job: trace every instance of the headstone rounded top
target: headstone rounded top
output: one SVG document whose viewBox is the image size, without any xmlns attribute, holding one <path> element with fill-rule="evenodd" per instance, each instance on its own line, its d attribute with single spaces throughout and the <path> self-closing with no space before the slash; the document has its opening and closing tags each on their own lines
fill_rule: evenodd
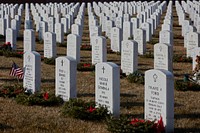
<svg viewBox="0 0 200 133">
<path fill-rule="evenodd" d="M 77 61 L 72 57 L 70 56 L 61 56 L 57 58 L 56 59 L 60 60 L 65 59 L 73 61 Z"/>
<path fill-rule="evenodd" d="M 28 51 L 23 54 L 26 54 L 32 55 L 41 56 L 38 52 L 34 51 Z"/>
<path fill-rule="evenodd" d="M 147 73 L 158 73 L 163 76 L 167 78 L 173 78 L 173 75 L 170 71 L 162 69 L 150 69 L 152 70 L 148 70 L 144 73 L 146 74 Z M 155 78 L 156 78 L 156 77 L 155 76 Z"/>
<path fill-rule="evenodd" d="M 112 62 L 103 62 L 101 63 L 97 63 L 96 66 L 102 66 L 100 65 L 107 66 L 110 67 L 108 66 L 113 67 L 120 67 L 118 65 Z"/>
</svg>

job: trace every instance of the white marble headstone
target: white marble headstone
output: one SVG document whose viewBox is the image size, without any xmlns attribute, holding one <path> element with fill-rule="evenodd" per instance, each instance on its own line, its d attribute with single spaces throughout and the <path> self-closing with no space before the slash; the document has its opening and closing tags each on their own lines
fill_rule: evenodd
<svg viewBox="0 0 200 133">
<path fill-rule="evenodd" d="M 24 45 L 24 53 L 28 51 L 30 52 L 31 51 L 35 51 L 35 46 L 36 48 L 35 43 L 35 35 L 34 30 L 28 29 L 26 30 L 24 30 L 24 41 L 23 39 L 24 43 L 23 41 Z"/>
<path fill-rule="evenodd" d="M 81 40 L 80 36 L 79 36 L 75 34 L 69 34 L 67 37 L 67 56 L 70 56 L 74 58 L 77 62 L 78 64 L 80 61 L 80 47 L 81 43 L 80 45 Z"/>
<path fill-rule="evenodd" d="M 156 121 L 160 119 L 161 116 L 165 127 L 165 132 L 168 133 L 174 132 L 174 77 L 172 73 L 166 70 L 159 70 L 153 69 L 145 72 L 145 96 L 144 100 L 145 104 L 145 119 L 153 121 L 156 120 Z"/>
<path fill-rule="evenodd" d="M 94 36 L 91 38 L 92 52 L 92 64 L 98 64 L 96 63 L 106 62 L 107 60 L 107 51 L 106 38 L 102 36 Z"/>
<path fill-rule="evenodd" d="M 24 55 L 23 62 L 24 72 L 23 87 L 32 93 L 34 93 L 40 91 L 41 77 L 41 58 L 40 54 L 34 51 L 29 52 L 28 50 Z"/>
<path fill-rule="evenodd" d="M 113 27 L 111 31 L 111 49 L 116 52 L 121 52 L 121 48 L 122 34 L 122 30 L 121 29 L 117 27 Z"/>
<path fill-rule="evenodd" d="M 100 63 L 96 64 L 95 69 L 95 102 L 103 106 L 106 106 L 111 113 L 116 117 L 119 117 L 120 113 L 120 70 L 119 66 L 114 63 L 110 62 L 102 62 L 104 63 Z"/>
<path fill-rule="evenodd" d="M 60 57 L 56 58 L 56 79 L 56 90 L 55 92 L 56 96 L 60 96 L 64 101 L 68 101 L 71 98 L 76 98 L 77 94 L 76 89 L 76 83 L 77 77 L 76 79 L 77 65 L 76 60 L 74 58 L 67 56 L 63 56 L 65 57 Z"/>
<path fill-rule="evenodd" d="M 128 75 L 136 71 L 137 71 L 138 67 L 138 43 L 136 41 L 130 40 L 123 40 L 122 43 L 121 58 L 121 68 L 123 73 L 127 73 L 125 74 Z"/>
<path fill-rule="evenodd" d="M 13 50 L 16 50 L 17 44 L 16 46 L 17 41 L 17 37 L 15 33 L 15 30 L 11 29 L 12 28 L 7 28 L 6 31 L 6 43 L 10 42 L 11 46 Z"/>
<path fill-rule="evenodd" d="M 44 57 L 49 58 L 55 58 L 57 54 L 56 39 L 56 34 L 51 32 L 46 32 L 44 35 Z"/>
<path fill-rule="evenodd" d="M 162 69 L 167 70 L 171 72 L 173 72 L 172 56 L 171 49 L 173 47 L 168 44 L 164 44 L 158 43 L 154 45 L 154 69 Z"/>
</svg>

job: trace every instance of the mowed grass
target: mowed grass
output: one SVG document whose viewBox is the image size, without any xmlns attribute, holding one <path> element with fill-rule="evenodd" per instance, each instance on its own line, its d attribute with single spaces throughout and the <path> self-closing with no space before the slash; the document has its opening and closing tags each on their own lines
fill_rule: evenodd
<svg viewBox="0 0 200 133">
<path fill-rule="evenodd" d="M 51 107 L 29 106 L 17 105 L 14 99 L 0 98 L 0 132 L 12 133 L 15 132 L 26 133 L 30 132 L 35 133 L 65 133 L 63 132 L 72 133 L 107 133 L 105 122 L 90 122 L 63 117 L 61 113 L 62 107 Z M 175 91 L 174 95 L 175 101 L 174 109 L 175 119 L 174 123 L 175 127 L 175 132 L 179 133 L 182 132 L 200 132 L 200 92 L 196 91 L 188 91 L 184 92 L 173 90 Z M 124 78 L 120 80 L 120 90 L 121 94 L 120 101 L 120 110 L 121 114 L 130 114 L 134 117 L 139 118 L 144 118 L 144 86 L 139 84 L 130 83 Z M 94 100 L 95 96 L 95 72 L 77 72 L 77 88 L 78 98 L 85 100 L 85 101 Z M 10 68 L 11 70 L 12 61 L 15 61 L 21 68 L 23 65 L 23 59 L 17 58 L 7 58 L 0 55 L 0 86 L 17 84 L 16 78 L 9 76 Z M 41 89 L 44 90 L 54 92 L 55 90 L 55 65 L 48 65 L 41 62 L 41 74 L 42 78 L 41 83 Z M 173 70 L 175 79 L 182 79 L 184 74 L 192 72 L 192 63 L 173 63 Z M 138 69 L 143 72 L 150 69 L 153 69 L 153 59 L 149 58 L 144 58 L 138 57 L 139 64 L 138 65 Z M 178 39 L 174 39 L 174 54 L 185 54 L 186 50 L 183 46 L 183 39 Z M 177 15 L 173 7 L 174 25 L 174 33 L 177 38 L 181 38 L 181 28 L 177 24 Z M 82 44 L 88 43 L 89 38 L 88 31 L 88 16 L 85 16 L 84 32 L 85 32 L 83 39 Z M 81 62 L 91 62 L 91 51 L 81 51 Z M 120 66 L 120 55 L 114 54 L 108 54 L 107 57 L 109 62 L 114 62 Z M 57 52 L 60 57 L 66 55 L 66 48 L 61 47 L 57 47 Z M 43 44 L 36 43 L 36 50 L 43 56 Z M 23 51 L 23 41 L 19 40 L 17 43 L 18 51 Z M 153 51 L 153 45 L 147 43 L 147 51 Z M 157 36 L 159 33 L 161 24 L 156 31 Z M 109 46 L 110 40 L 107 38 L 107 45 Z M 2 44 L 5 40 L 1 38 L 0 43 Z M 23 32 L 21 29 L 21 37 L 23 36 Z M 163 14 L 162 19 L 163 20 L 165 14 Z M 158 37 L 152 39 L 158 40 Z"/>
</svg>

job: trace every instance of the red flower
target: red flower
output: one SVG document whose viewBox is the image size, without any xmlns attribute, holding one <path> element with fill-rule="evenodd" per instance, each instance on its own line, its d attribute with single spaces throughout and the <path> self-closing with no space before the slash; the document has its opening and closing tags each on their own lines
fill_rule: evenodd
<svg viewBox="0 0 200 133">
<path fill-rule="evenodd" d="M 48 100 L 49 96 L 48 92 L 45 92 L 43 95 L 44 100 Z"/>
<path fill-rule="evenodd" d="M 5 94 L 8 94 L 8 90 L 4 89 L 2 92 Z"/>
<path fill-rule="evenodd" d="M 16 89 L 14 92 L 14 94 L 18 94 L 22 92 L 24 90 L 20 89 Z"/>
<path fill-rule="evenodd" d="M 10 42 L 6 42 L 6 45 L 10 45 L 11 47 L 11 43 Z"/>
<path fill-rule="evenodd" d="M 17 54 L 25 54 L 22 52 L 17 52 Z"/>
<path fill-rule="evenodd" d="M 132 126 L 133 125 L 139 122 L 140 121 L 136 118 L 137 119 L 132 119 L 131 122 Z"/>
<path fill-rule="evenodd" d="M 162 117 L 161 115 L 160 120 L 158 120 L 157 125 L 158 123 L 157 128 L 157 133 L 160 133 L 165 131 L 165 128 L 163 122 Z"/>
<path fill-rule="evenodd" d="M 158 119 L 158 122 L 153 125 L 154 130 L 155 128 L 156 133 L 161 133 L 165 131 L 165 129 L 162 118 L 161 116 L 159 121 Z"/>
<path fill-rule="evenodd" d="M 86 111 L 89 111 L 91 113 L 97 109 L 95 107 L 94 109 L 91 105 L 90 108 Z"/>
<path fill-rule="evenodd" d="M 135 125 L 137 125 L 139 123 L 144 123 L 146 121 L 144 120 L 140 120 L 136 118 L 135 120 L 135 118 L 131 120 L 130 124 Z"/>
<path fill-rule="evenodd" d="M 86 63 L 82 65 L 85 67 L 90 67 L 92 65 L 88 63 Z"/>
</svg>

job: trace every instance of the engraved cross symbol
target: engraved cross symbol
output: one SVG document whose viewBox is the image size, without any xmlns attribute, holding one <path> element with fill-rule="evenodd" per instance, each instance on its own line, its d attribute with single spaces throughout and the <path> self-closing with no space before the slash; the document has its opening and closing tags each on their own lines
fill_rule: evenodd
<svg viewBox="0 0 200 133">
<path fill-rule="evenodd" d="M 162 50 L 162 47 L 160 45 L 159 49 L 161 53 Z"/>
<path fill-rule="evenodd" d="M 158 77 L 155 73 L 153 76 L 154 81 L 155 83 Z"/>
<path fill-rule="evenodd" d="M 28 62 L 30 62 L 30 58 L 32 57 L 28 56 L 27 59 L 28 57 Z"/>
<path fill-rule="evenodd" d="M 61 64 L 62 67 L 64 63 L 64 62 L 62 59 Z"/>
<path fill-rule="evenodd" d="M 105 69 L 104 65 L 102 69 L 103 71 L 104 74 Z"/>
<path fill-rule="evenodd" d="M 126 45 L 127 49 L 129 45 L 127 42 Z"/>
</svg>

